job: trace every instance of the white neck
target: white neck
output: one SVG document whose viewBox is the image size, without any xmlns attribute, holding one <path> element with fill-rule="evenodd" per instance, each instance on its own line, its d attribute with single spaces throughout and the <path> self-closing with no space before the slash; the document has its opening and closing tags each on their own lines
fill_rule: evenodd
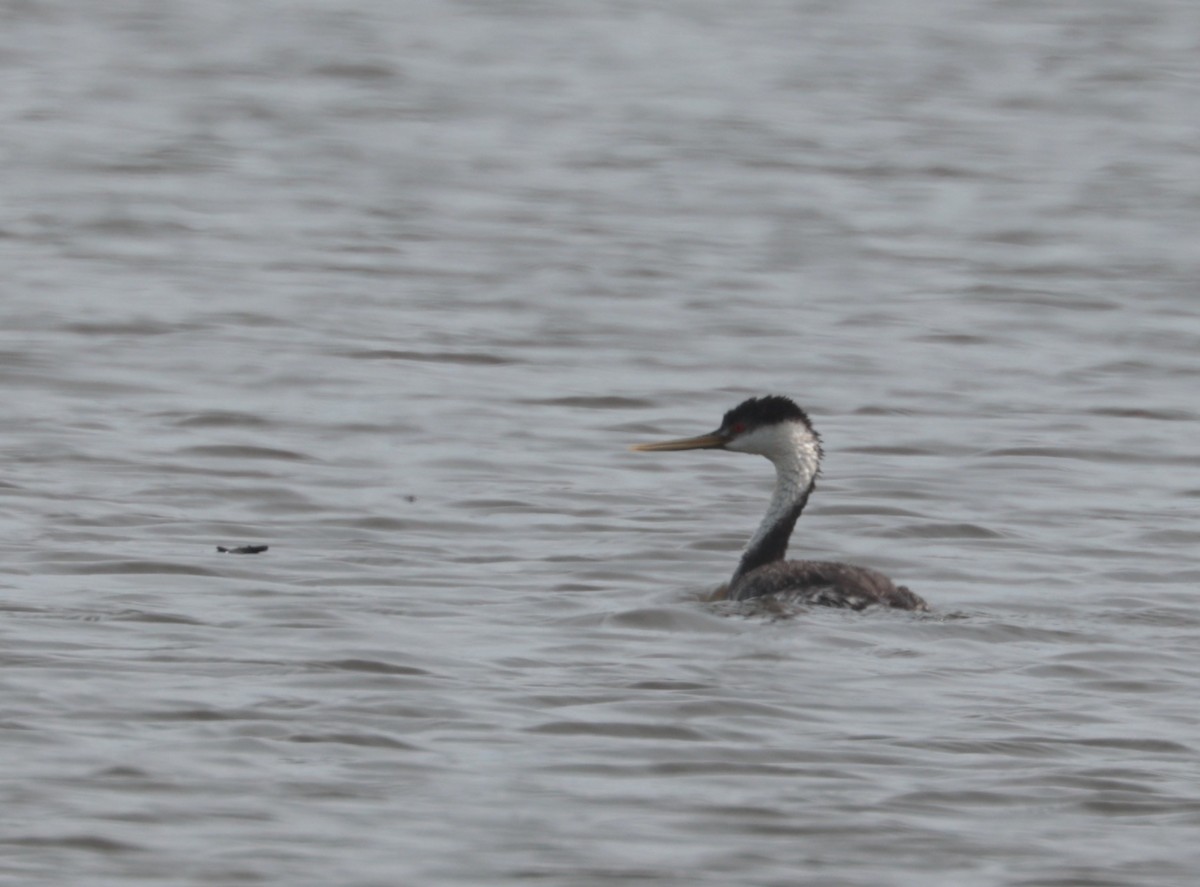
<svg viewBox="0 0 1200 887">
<path fill-rule="evenodd" d="M 794 524 L 812 489 L 819 469 L 821 452 L 818 439 L 812 431 L 800 423 L 787 423 L 757 430 L 731 443 L 728 449 L 760 454 L 770 459 L 776 467 L 776 483 L 766 514 L 745 549 L 735 578 L 756 567 L 783 558 Z"/>
<path fill-rule="evenodd" d="M 814 472 L 808 472 L 801 466 L 776 463 L 776 482 L 768 508 L 754 535 L 747 544 L 746 549 L 754 548 L 772 528 L 789 515 L 813 482 Z"/>
</svg>

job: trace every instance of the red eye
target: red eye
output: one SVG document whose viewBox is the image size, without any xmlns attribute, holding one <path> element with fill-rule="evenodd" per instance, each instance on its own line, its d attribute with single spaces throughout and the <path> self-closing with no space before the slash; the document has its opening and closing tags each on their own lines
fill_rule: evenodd
<svg viewBox="0 0 1200 887">
<path fill-rule="evenodd" d="M 732 426 L 731 430 L 733 434 L 737 435 L 743 433 L 745 430 L 745 424 L 741 422 L 737 422 Z"/>
</svg>

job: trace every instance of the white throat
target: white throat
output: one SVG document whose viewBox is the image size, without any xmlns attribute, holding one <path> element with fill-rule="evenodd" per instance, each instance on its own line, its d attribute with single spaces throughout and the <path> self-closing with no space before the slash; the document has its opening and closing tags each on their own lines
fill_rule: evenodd
<svg viewBox="0 0 1200 887">
<path fill-rule="evenodd" d="M 776 468 L 776 483 L 768 509 L 758 528 L 746 547 L 747 553 L 757 549 L 780 522 L 794 517 L 793 512 L 809 491 L 819 471 L 821 452 L 819 440 L 814 432 L 801 422 L 785 422 L 777 425 L 757 429 L 730 442 L 727 446 L 729 450 L 758 454 L 770 459 Z"/>
</svg>

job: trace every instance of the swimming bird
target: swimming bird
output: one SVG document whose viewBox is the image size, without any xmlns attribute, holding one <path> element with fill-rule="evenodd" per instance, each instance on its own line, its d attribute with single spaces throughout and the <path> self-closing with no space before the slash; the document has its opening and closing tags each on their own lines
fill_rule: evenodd
<svg viewBox="0 0 1200 887">
<path fill-rule="evenodd" d="M 748 399 L 726 413 L 717 431 L 694 437 L 635 445 L 632 450 L 649 452 L 700 449 L 721 449 L 765 456 L 776 466 L 776 484 L 767 512 L 745 549 L 724 596 L 735 601 L 772 597 L 780 601 L 849 608 L 857 611 L 876 604 L 904 610 L 929 610 L 924 600 L 904 586 L 896 586 L 886 575 L 868 568 L 838 562 L 784 559 L 793 529 L 814 488 L 823 453 L 820 438 L 806 413 L 786 396 L 771 395 Z"/>
</svg>

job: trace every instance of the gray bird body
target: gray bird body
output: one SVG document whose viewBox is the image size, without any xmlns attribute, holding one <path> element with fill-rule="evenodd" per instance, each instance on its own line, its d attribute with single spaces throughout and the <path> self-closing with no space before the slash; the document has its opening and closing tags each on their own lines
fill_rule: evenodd
<svg viewBox="0 0 1200 887">
<path fill-rule="evenodd" d="M 769 596 L 799 604 L 821 605 L 861 610 L 873 604 L 900 609 L 925 611 L 929 609 L 924 600 L 904 586 L 897 586 L 887 576 L 873 569 L 833 561 L 780 560 L 757 568 L 733 584 L 728 593 L 728 599 L 742 601 Z"/>
</svg>

